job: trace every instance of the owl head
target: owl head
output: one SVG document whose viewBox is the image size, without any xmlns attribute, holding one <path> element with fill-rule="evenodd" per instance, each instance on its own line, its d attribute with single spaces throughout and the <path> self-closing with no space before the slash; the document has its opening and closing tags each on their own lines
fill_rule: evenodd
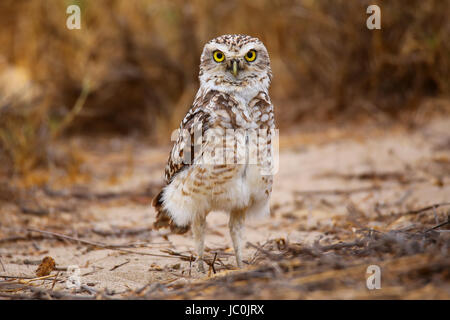
<svg viewBox="0 0 450 320">
<path fill-rule="evenodd" d="M 223 35 L 210 41 L 205 45 L 201 56 L 199 77 L 201 86 L 208 86 L 214 89 L 229 91 L 233 91 L 252 88 L 258 88 L 263 91 L 269 87 L 272 76 L 269 55 L 265 46 L 259 39 L 245 35 Z"/>
</svg>

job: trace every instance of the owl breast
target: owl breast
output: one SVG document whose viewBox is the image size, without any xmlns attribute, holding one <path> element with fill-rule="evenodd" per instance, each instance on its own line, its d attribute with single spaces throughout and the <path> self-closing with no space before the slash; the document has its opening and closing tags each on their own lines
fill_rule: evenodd
<svg viewBox="0 0 450 320">
<path fill-rule="evenodd" d="M 194 162 L 176 174 L 164 190 L 163 199 L 164 207 L 176 224 L 181 226 L 188 225 L 195 214 L 200 212 L 206 214 L 211 211 L 222 211 L 229 212 L 246 209 L 248 215 L 259 214 L 263 215 L 269 213 L 269 201 L 272 185 L 272 176 L 263 170 L 271 164 L 271 130 L 274 126 L 273 119 L 273 107 L 266 93 L 260 92 L 251 98 L 234 96 L 221 92 L 208 92 L 198 94 L 195 105 L 202 106 L 202 112 L 208 113 L 209 117 L 202 117 L 208 122 L 201 124 L 209 129 L 205 131 L 200 148 L 200 156 L 194 158 Z M 195 114 L 195 109 L 190 111 Z"/>
</svg>

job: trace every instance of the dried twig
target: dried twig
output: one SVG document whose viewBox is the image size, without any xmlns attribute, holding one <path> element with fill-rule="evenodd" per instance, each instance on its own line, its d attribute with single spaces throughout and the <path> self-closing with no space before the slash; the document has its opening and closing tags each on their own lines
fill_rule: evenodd
<svg viewBox="0 0 450 320">
<path fill-rule="evenodd" d="M 129 260 L 126 261 L 118 265 L 116 265 L 109 270 L 110 271 L 116 270 L 118 268 L 129 263 L 131 261 Z"/>
<path fill-rule="evenodd" d="M 348 242 L 342 242 L 334 244 L 323 246 L 317 246 L 318 249 L 322 251 L 326 251 L 340 249 L 354 247 L 361 247 L 365 245 L 366 241 L 362 240 L 354 240 L 356 241 Z"/>
<path fill-rule="evenodd" d="M 217 252 L 215 252 L 214 258 L 211 264 L 212 269 L 214 274 L 216 274 L 216 271 L 214 266 L 217 256 Z"/>
<path fill-rule="evenodd" d="M 247 242 L 247 245 L 251 247 L 256 249 L 265 255 L 269 258 L 273 260 L 278 260 L 280 257 L 280 255 L 276 255 L 272 253 L 265 250 L 260 246 L 255 245 L 250 242 Z"/>
<path fill-rule="evenodd" d="M 433 230 L 437 229 L 445 225 L 450 224 L 450 216 L 448 216 L 447 219 L 448 220 L 435 226 L 426 230 L 426 231 L 423 232 L 426 233 Z"/>
<path fill-rule="evenodd" d="M 114 230 L 108 231 L 110 230 L 105 230 L 95 229 L 97 228 L 92 229 L 92 232 L 98 235 L 106 237 L 109 236 L 117 236 L 132 235 L 136 235 L 142 233 L 150 232 L 153 229 L 149 227 L 144 227 L 146 228 L 140 228 L 124 229 Z"/>
<path fill-rule="evenodd" d="M 16 279 L 33 279 L 33 277 L 23 276 L 12 276 L 4 275 L 0 275 L 0 277 L 6 279 L 11 279 L 6 281 L 10 281 Z"/>
<path fill-rule="evenodd" d="M 43 276 L 29 279 L 25 280 L 19 280 L 19 283 L 24 284 L 28 284 L 34 281 L 50 279 L 50 278 L 52 279 L 56 276 L 54 275 L 45 275 L 47 276 Z"/>
<path fill-rule="evenodd" d="M 109 245 L 97 242 L 96 242 L 85 240 L 75 237 L 68 236 L 66 235 L 53 232 L 42 230 L 31 228 L 26 229 L 31 232 L 37 232 L 53 236 L 57 238 L 59 238 L 73 241 L 105 249 L 115 250 L 120 251 L 126 253 L 130 253 L 134 254 L 152 256 L 170 258 L 175 258 L 174 256 L 168 255 L 155 254 L 149 253 L 130 250 L 124 249 L 117 247 L 117 245 Z"/>
<path fill-rule="evenodd" d="M 51 289 L 52 291 L 57 281 L 58 277 L 60 273 L 60 271 L 58 271 L 55 277 L 51 287 Z"/>
<path fill-rule="evenodd" d="M 181 258 L 182 260 L 191 261 L 191 259 L 193 259 L 192 255 L 190 256 L 184 255 L 178 252 L 174 251 L 170 249 L 161 249 L 160 251 L 167 253 L 172 256 L 176 256 Z"/>
<path fill-rule="evenodd" d="M 421 213 L 427 211 L 431 209 L 436 209 L 440 207 L 447 206 L 449 206 L 450 204 L 450 202 L 445 202 L 443 203 L 439 203 L 424 207 L 419 209 L 413 210 L 408 211 L 403 213 L 398 213 L 401 214 L 416 214 Z"/>
</svg>

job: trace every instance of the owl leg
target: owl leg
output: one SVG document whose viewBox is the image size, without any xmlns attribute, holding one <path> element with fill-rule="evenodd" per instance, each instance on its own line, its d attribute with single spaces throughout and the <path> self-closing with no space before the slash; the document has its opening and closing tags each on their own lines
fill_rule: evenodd
<svg viewBox="0 0 450 320">
<path fill-rule="evenodd" d="M 205 233 L 206 219 L 206 215 L 202 214 L 197 214 L 194 218 L 192 225 L 192 228 L 194 237 L 195 245 L 198 257 L 197 260 L 198 267 L 198 271 L 203 272 L 205 272 L 204 267 L 203 257 L 204 255 L 204 243 Z"/>
<path fill-rule="evenodd" d="M 234 211 L 230 213 L 229 228 L 231 237 L 233 244 L 235 253 L 236 261 L 238 268 L 243 268 L 242 257 L 242 232 L 245 218 L 244 211 Z"/>
</svg>

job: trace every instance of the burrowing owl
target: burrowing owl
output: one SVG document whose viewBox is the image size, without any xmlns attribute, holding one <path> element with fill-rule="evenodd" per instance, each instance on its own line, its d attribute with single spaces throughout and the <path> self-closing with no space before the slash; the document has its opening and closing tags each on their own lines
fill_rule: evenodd
<svg viewBox="0 0 450 320">
<path fill-rule="evenodd" d="M 205 45 L 201 56 L 199 77 L 200 86 L 192 106 L 181 123 L 178 137 L 171 151 L 165 171 L 166 185 L 152 202 L 157 212 L 155 228 L 168 227 L 175 233 L 185 233 L 191 225 L 198 255 L 198 270 L 203 271 L 203 258 L 206 215 L 212 211 L 224 211 L 229 213 L 229 227 L 238 267 L 242 267 L 242 230 L 245 217 L 254 214 L 265 214 L 269 212 L 269 200 L 272 189 L 272 172 L 262 170 L 272 166 L 273 149 L 271 145 L 274 125 L 273 107 L 268 92 L 272 76 L 268 52 L 263 43 L 256 38 L 244 35 L 224 35 L 210 41 Z"/>
</svg>

